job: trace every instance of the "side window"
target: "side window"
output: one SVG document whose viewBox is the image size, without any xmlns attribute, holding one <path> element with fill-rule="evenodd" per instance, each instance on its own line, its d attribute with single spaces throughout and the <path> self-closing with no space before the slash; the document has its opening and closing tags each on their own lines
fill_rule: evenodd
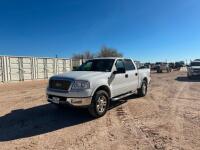
<svg viewBox="0 0 200 150">
<path fill-rule="evenodd" d="M 133 60 L 127 59 L 124 60 L 125 68 L 127 71 L 131 70 L 135 70 L 135 67 L 132 61 Z"/>
<path fill-rule="evenodd" d="M 123 61 L 121 60 L 117 60 L 116 65 L 115 63 L 116 69 L 121 68 L 125 68 L 124 65 Z"/>
</svg>

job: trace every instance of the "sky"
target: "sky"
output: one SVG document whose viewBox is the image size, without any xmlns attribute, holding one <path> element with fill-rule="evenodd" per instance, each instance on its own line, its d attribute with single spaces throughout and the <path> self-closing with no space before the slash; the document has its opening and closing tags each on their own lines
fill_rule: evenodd
<svg viewBox="0 0 200 150">
<path fill-rule="evenodd" d="M 121 52 L 126 57 L 144 61 L 171 61 L 186 60 L 200 58 L 200 0 L 0 0 L 0 55 L 35 56 L 62 57 L 70 58 L 73 54 L 77 54 L 89 50 L 95 53 L 103 46 L 114 48 Z"/>
</svg>

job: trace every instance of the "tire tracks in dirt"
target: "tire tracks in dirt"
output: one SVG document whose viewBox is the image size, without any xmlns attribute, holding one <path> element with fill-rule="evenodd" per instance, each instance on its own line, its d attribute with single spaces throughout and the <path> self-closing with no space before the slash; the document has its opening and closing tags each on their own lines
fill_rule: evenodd
<svg viewBox="0 0 200 150">
<path fill-rule="evenodd" d="M 116 110 L 116 114 L 119 120 L 122 124 L 126 131 L 126 137 L 124 138 L 130 138 L 130 135 L 132 135 L 136 138 L 137 142 L 136 141 L 137 145 L 132 145 L 129 142 L 126 144 L 130 145 L 129 149 L 134 149 L 134 147 L 130 147 L 132 146 L 136 146 L 135 147 L 135 149 L 139 149 L 138 145 L 140 145 L 142 144 L 144 149 L 154 149 L 154 143 L 152 143 L 152 141 L 148 139 L 143 131 L 138 124 L 138 120 L 133 120 L 129 114 L 131 114 L 128 107 L 127 108 L 127 104 L 126 106 L 119 106 Z M 127 140 L 130 141 L 130 140 L 131 139 Z M 140 144 L 138 143 L 139 141 L 140 143 Z"/>
</svg>

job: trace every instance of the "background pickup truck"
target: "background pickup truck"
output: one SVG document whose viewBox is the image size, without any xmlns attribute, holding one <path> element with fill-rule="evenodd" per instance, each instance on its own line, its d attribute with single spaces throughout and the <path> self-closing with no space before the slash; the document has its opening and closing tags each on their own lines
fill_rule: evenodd
<svg viewBox="0 0 200 150">
<path fill-rule="evenodd" d="M 172 69 L 169 65 L 168 63 L 157 62 L 156 65 L 157 74 L 158 73 L 162 73 L 163 71 L 170 72 L 172 71 Z"/>
<path fill-rule="evenodd" d="M 62 74 L 53 76 L 49 79 L 49 83 L 47 89 L 47 95 L 48 101 L 57 105 L 58 106 L 65 104 L 73 106 L 82 107 L 87 107 L 91 115 L 95 117 L 100 117 L 104 115 L 109 107 L 110 101 L 116 101 L 128 96 L 137 92 L 141 96 L 145 96 L 147 92 L 148 85 L 150 81 L 150 69 L 140 69 L 138 70 L 135 64 L 131 59 L 117 58 L 98 58 L 89 60 L 82 64 L 76 71 L 72 71 Z"/>
<path fill-rule="evenodd" d="M 200 77 L 200 60 L 197 59 L 197 60 L 191 62 L 190 65 L 189 64 L 187 71 L 188 69 L 188 74 L 187 72 L 188 78 L 192 79 L 190 78 L 196 77 Z"/>
</svg>

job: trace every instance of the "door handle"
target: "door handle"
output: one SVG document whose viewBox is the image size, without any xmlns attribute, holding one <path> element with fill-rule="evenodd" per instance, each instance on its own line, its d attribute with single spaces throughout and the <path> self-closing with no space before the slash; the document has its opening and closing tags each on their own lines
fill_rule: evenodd
<svg viewBox="0 0 200 150">
<path fill-rule="evenodd" d="M 125 78 L 128 78 L 128 74 L 125 74 Z"/>
<path fill-rule="evenodd" d="M 139 75 L 137 74 L 139 73 L 135 73 L 135 76 Z"/>
</svg>

